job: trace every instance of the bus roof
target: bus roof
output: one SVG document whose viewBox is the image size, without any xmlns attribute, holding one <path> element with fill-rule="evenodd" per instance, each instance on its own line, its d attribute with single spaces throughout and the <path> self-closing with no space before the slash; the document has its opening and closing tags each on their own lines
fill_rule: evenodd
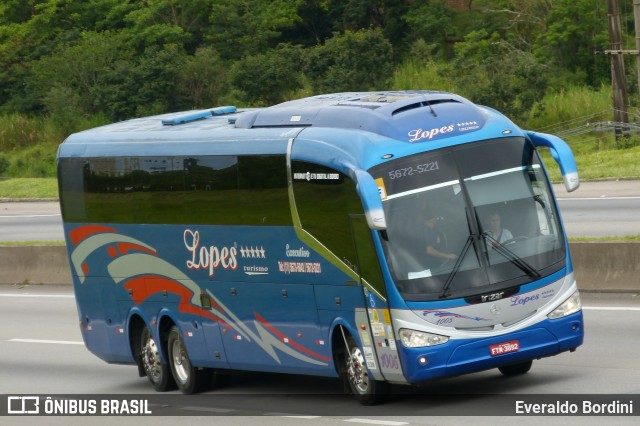
<svg viewBox="0 0 640 426">
<path fill-rule="evenodd" d="M 500 113 L 488 108 L 478 106 L 459 96 L 451 93 L 421 90 L 413 91 L 351 92 L 315 96 L 287 102 L 267 108 L 239 109 L 229 106 L 203 110 L 167 114 L 124 121 L 73 134 L 61 146 L 58 157 L 95 157 L 137 155 L 142 156 L 165 155 L 186 155 L 196 152 L 201 155 L 284 154 L 289 138 L 331 139 L 349 152 L 350 144 L 361 145 L 369 141 L 378 149 L 384 140 L 384 149 L 389 150 L 392 144 L 405 153 L 426 149 L 415 145 L 428 142 L 433 148 L 506 135 L 522 134 L 520 129 Z M 352 147 L 362 153 L 363 147 Z"/>
</svg>

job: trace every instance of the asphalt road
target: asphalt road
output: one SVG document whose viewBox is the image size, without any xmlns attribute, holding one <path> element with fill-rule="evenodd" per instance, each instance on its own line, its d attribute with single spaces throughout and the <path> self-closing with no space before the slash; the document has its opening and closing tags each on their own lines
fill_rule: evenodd
<svg viewBox="0 0 640 426">
<path fill-rule="evenodd" d="M 24 202 L 0 202 L 0 242 L 44 241 L 64 241 L 64 236 L 59 205 L 57 201 L 26 201 Z"/>
<path fill-rule="evenodd" d="M 605 181 L 601 182 L 584 182 L 579 189 L 571 193 L 567 193 L 562 185 L 554 185 L 554 191 L 558 200 L 563 220 L 569 237 L 594 237 L 640 235 L 640 181 Z"/>
<path fill-rule="evenodd" d="M 606 181 L 602 182 L 584 182 L 578 190 L 568 194 L 561 185 L 554 185 L 554 189 L 559 202 L 561 212 L 569 237 L 592 237 L 640 235 L 640 181 Z M 57 202 L 0 202 L 0 242 L 49 241 L 64 241 L 60 209 Z"/>
<path fill-rule="evenodd" d="M 298 425 L 342 425 L 362 423 L 396 426 L 408 425 L 509 424 L 537 425 L 541 423 L 569 425 L 638 424 L 639 403 L 634 417 L 617 417 L 543 418 L 515 416 L 512 401 L 506 396 L 515 395 L 525 401 L 535 402 L 540 397 L 574 394 L 591 394 L 623 400 L 640 395 L 640 339 L 640 295 L 584 294 L 585 343 L 575 352 L 535 361 L 532 370 L 525 376 L 504 378 L 495 370 L 437 381 L 420 388 L 395 386 L 395 394 L 387 403 L 376 407 L 361 407 L 348 395 L 343 395 L 341 384 L 331 379 L 287 375 L 245 374 L 233 377 L 229 386 L 194 397 L 184 397 L 176 391 L 161 395 L 161 403 L 151 400 L 154 416 L 146 418 L 96 417 L 91 418 L 47 417 L 20 418 L 5 424 L 68 424 L 151 425 L 201 421 L 196 418 L 158 417 L 166 410 L 177 409 L 186 416 L 202 415 L 207 424 L 248 425 L 257 421 L 263 426 Z M 0 286 L 0 395 L 52 395 L 67 394 L 141 398 L 157 396 L 145 379 L 137 377 L 136 367 L 107 364 L 88 352 L 82 343 L 72 289 L 67 286 Z M 503 404 L 505 398 L 509 399 L 500 415 L 512 417 L 482 417 L 488 404 Z M 461 394 L 447 400 L 442 394 Z"/>
</svg>

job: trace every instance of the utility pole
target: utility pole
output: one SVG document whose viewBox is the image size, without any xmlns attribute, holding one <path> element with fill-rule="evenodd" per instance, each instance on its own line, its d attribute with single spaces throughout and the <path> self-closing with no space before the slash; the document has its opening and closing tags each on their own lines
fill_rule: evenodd
<svg viewBox="0 0 640 426">
<path fill-rule="evenodd" d="M 629 53 L 622 50 L 622 43 L 620 17 L 619 5 L 618 0 L 608 0 L 608 18 L 609 24 L 611 64 L 613 89 L 614 111 L 614 120 L 617 124 L 615 127 L 615 132 L 616 142 L 623 136 L 628 136 L 629 132 L 628 125 L 628 106 L 629 102 L 627 93 L 626 80 L 624 65 L 624 53 Z"/>
<path fill-rule="evenodd" d="M 635 38 L 636 50 L 640 51 L 640 0 L 634 0 L 633 4 L 634 12 L 634 18 Z M 640 95 L 640 55 L 636 55 L 636 70 L 638 90 Z"/>
</svg>

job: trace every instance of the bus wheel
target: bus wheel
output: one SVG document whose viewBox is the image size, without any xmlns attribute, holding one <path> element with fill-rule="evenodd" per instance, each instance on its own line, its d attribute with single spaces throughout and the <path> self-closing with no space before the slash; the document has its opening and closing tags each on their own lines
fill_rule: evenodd
<svg viewBox="0 0 640 426">
<path fill-rule="evenodd" d="M 499 366 L 499 370 L 503 375 L 508 377 L 513 376 L 521 375 L 527 373 L 531 369 L 533 361 L 529 360 L 521 363 L 500 367 Z"/>
<path fill-rule="evenodd" d="M 212 375 L 212 369 L 196 368 L 192 365 L 187 353 L 186 348 L 177 327 L 173 326 L 169 331 L 168 340 L 168 351 L 172 374 L 179 389 L 186 394 L 191 394 L 199 392 L 205 389 L 205 387 L 211 383 Z"/>
<path fill-rule="evenodd" d="M 163 392 L 174 388 L 175 384 L 169 370 L 168 365 L 162 363 L 159 352 L 160 348 L 151 336 L 149 329 L 145 326 L 142 331 L 141 336 L 141 357 L 143 366 L 147 377 L 156 391 Z"/>
<path fill-rule="evenodd" d="M 351 335 L 346 338 L 349 353 L 345 355 L 345 372 L 344 379 L 347 383 L 348 387 L 361 404 L 368 406 L 378 404 L 389 390 L 388 383 L 374 380 L 369 374 L 363 352 L 356 343 Z"/>
</svg>

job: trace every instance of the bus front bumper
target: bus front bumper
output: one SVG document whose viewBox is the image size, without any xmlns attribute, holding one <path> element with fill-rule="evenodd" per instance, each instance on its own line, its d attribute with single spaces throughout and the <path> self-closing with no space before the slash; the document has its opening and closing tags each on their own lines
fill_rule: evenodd
<svg viewBox="0 0 640 426">
<path fill-rule="evenodd" d="M 582 311 L 563 318 L 544 321 L 528 328 L 511 333 L 489 338 L 469 339 L 453 339 L 444 344 L 432 347 L 416 348 L 404 348 L 399 351 L 408 383 L 417 384 L 431 379 L 455 376 L 504 366 L 555 355 L 567 351 L 572 351 L 582 344 L 584 335 Z"/>
</svg>

